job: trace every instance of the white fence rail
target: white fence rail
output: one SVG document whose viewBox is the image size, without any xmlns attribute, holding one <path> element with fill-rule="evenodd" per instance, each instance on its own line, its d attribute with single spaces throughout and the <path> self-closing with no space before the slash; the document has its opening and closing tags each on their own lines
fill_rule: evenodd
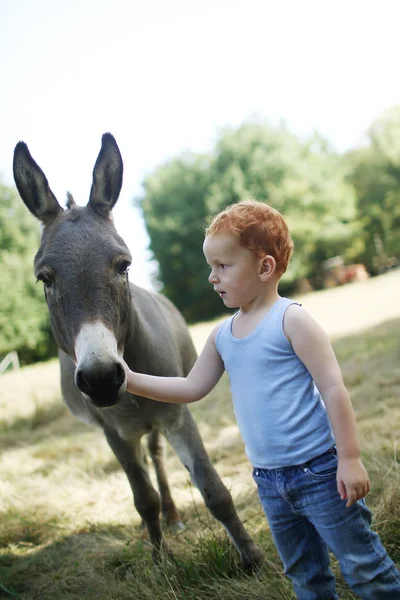
<svg viewBox="0 0 400 600">
<path fill-rule="evenodd" d="M 11 365 L 14 370 L 19 369 L 20 366 L 17 352 L 15 351 L 11 351 L 13 352 L 8 353 L 5 357 L 0 363 L 0 375 Z"/>
</svg>

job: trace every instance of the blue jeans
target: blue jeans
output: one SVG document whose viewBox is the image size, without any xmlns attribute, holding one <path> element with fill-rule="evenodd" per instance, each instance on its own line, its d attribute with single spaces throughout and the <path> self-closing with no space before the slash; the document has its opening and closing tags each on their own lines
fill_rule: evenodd
<svg viewBox="0 0 400 600">
<path fill-rule="evenodd" d="M 336 449 L 332 449 L 302 465 L 273 469 L 253 468 L 253 475 L 258 487 L 259 496 L 270 526 L 275 543 L 284 565 L 285 573 L 291 580 L 298 599 L 305 600 L 338 600 L 334 577 L 329 566 L 329 548 L 339 561 L 343 576 L 354 593 L 364 600 L 400 600 L 400 574 L 381 543 L 378 535 L 370 529 L 371 514 L 363 499 L 347 509 L 337 490 L 336 475 L 338 461 Z"/>
</svg>

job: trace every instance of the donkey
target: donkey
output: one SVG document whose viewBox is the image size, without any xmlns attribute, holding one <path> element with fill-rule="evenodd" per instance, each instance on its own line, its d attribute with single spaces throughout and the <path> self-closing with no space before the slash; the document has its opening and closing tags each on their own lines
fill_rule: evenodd
<svg viewBox="0 0 400 600">
<path fill-rule="evenodd" d="M 124 361 L 135 371 L 162 376 L 186 376 L 196 359 L 196 353 L 185 321 L 174 305 L 163 296 L 143 289 L 128 281 L 128 269 L 132 259 L 127 246 L 114 227 L 111 211 L 118 199 L 122 185 L 123 163 L 116 141 L 110 133 L 102 135 L 102 145 L 94 167 L 92 184 L 88 204 L 84 207 L 77 205 L 69 193 L 66 208 L 62 208 L 50 188 L 44 173 L 33 159 L 25 142 L 20 142 L 15 146 L 13 167 L 16 186 L 25 205 L 43 223 L 41 243 L 34 260 L 35 275 L 44 285 L 44 292 L 50 314 L 52 330 L 59 349 L 62 395 L 71 412 L 79 418 L 102 428 L 108 443 L 125 472 L 132 490 L 135 506 L 149 534 L 155 562 L 159 559 L 162 551 L 170 552 L 163 538 L 160 513 L 169 527 L 183 527 L 168 484 L 164 462 L 164 435 L 174 449 L 203 497 L 205 504 L 212 514 L 226 529 L 246 568 L 258 567 L 263 561 L 263 554 L 250 537 L 236 513 L 231 496 L 211 462 L 189 409 L 186 405 L 160 403 L 127 393 Z M 146 455 L 140 439 L 147 435 L 148 451 L 154 465 L 159 493 L 154 488 L 148 475 Z"/>
</svg>

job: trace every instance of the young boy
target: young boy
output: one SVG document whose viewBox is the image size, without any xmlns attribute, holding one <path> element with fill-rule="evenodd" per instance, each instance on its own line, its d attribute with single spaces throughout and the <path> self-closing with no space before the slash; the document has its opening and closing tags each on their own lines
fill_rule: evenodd
<svg viewBox="0 0 400 600">
<path fill-rule="evenodd" d="M 304 600 L 338 599 L 333 575 L 329 567 L 328 548 L 337 556 L 343 574 L 352 590 L 363 599 L 400 599 L 400 574 L 382 546 L 377 534 L 370 530 L 371 514 L 363 499 L 370 489 L 368 475 L 361 461 L 354 412 L 338 364 L 326 334 L 298 303 L 279 296 L 278 284 L 289 263 L 293 245 L 286 223 L 280 213 L 264 203 L 247 200 L 231 206 L 216 216 L 206 231 L 203 251 L 211 270 L 209 280 L 227 308 L 240 308 L 235 314 L 213 329 L 200 356 L 186 378 L 151 376 L 128 371 L 127 391 L 164 402 L 187 403 L 198 401 L 210 392 L 226 370 L 229 376 L 236 418 L 275 543 L 298 598 Z"/>
</svg>

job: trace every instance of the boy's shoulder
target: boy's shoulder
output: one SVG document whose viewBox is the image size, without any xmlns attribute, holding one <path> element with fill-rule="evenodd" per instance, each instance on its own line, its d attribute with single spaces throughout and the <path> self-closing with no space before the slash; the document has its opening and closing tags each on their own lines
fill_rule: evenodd
<svg viewBox="0 0 400 600">
<path fill-rule="evenodd" d="M 328 338 L 324 330 L 309 312 L 300 304 L 290 304 L 287 309 L 284 316 L 283 325 L 284 332 L 288 340 L 292 341 L 293 337 L 305 339 L 317 339 Z"/>
<path fill-rule="evenodd" d="M 233 314 L 218 322 L 214 327 L 211 332 L 210 336 L 214 341 L 216 343 L 222 332 L 227 330 L 230 331 L 231 329 L 231 323 L 237 312 Z"/>
</svg>

